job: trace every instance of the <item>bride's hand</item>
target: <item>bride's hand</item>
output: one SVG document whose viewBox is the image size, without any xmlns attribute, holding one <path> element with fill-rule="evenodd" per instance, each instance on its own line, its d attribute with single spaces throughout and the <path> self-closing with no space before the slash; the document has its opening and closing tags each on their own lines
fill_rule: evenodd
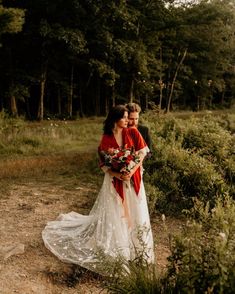
<svg viewBox="0 0 235 294">
<path fill-rule="evenodd" d="M 111 176 L 114 177 L 115 177 L 120 180 L 125 180 L 123 178 L 123 174 L 120 172 L 112 171 L 110 168 L 108 171 Z"/>
<path fill-rule="evenodd" d="M 128 172 L 130 173 L 122 174 L 121 179 L 124 181 L 129 181 L 134 173 L 133 171 Z"/>
<path fill-rule="evenodd" d="M 129 178 L 131 178 L 129 174 L 124 174 L 126 175 L 122 174 L 121 177 L 122 182 L 123 181 L 127 181 L 131 179 Z"/>
<path fill-rule="evenodd" d="M 108 170 L 109 174 L 113 177 L 115 177 L 120 180 L 124 181 L 128 181 L 130 180 L 132 176 L 135 172 L 136 171 L 134 167 L 129 173 L 126 173 L 124 174 L 120 172 L 113 171 L 111 170 L 112 169 Z"/>
<path fill-rule="evenodd" d="M 134 174 L 141 164 L 138 164 L 136 165 L 131 169 L 129 173 L 126 173 L 122 175 L 122 179 L 123 181 L 127 181 L 131 179 L 131 178 Z"/>
</svg>

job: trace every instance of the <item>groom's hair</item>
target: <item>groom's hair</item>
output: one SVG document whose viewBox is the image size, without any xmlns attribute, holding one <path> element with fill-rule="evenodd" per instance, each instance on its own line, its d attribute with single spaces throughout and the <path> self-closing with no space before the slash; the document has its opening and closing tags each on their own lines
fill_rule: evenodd
<svg viewBox="0 0 235 294">
<path fill-rule="evenodd" d="M 141 111 L 141 106 L 140 108 L 139 104 L 135 103 L 129 103 L 124 106 L 128 109 L 128 113 L 134 112 L 138 112 L 139 114 Z"/>
<path fill-rule="evenodd" d="M 114 127 L 116 122 L 123 118 L 125 112 L 128 112 L 128 109 L 123 105 L 118 105 L 113 107 L 112 107 L 109 112 L 106 119 L 105 118 L 103 130 L 105 135 L 106 134 L 110 135 L 114 132 L 112 131 Z"/>
</svg>

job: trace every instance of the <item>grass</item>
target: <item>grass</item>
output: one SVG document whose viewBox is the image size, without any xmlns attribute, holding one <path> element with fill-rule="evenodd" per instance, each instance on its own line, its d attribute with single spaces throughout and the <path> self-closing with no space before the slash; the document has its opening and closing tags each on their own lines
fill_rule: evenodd
<svg viewBox="0 0 235 294">
<path fill-rule="evenodd" d="M 20 119 L 16 120 L 10 119 L 2 119 L 2 121 L 0 116 L 0 157 L 5 158 L 21 156 L 32 156 L 67 153 L 86 152 L 95 152 L 97 148 L 102 132 L 102 123 L 103 119 L 101 118 L 82 119 L 74 121 L 44 121 L 39 123 L 37 122 L 26 122 Z"/>
<path fill-rule="evenodd" d="M 5 118 L 4 114 L 0 112 L 0 160 L 6 158 L 15 158 L 25 156 L 41 156 L 86 152 L 96 152 L 99 141 L 102 134 L 102 123 L 104 119 L 103 117 L 96 117 L 74 120 L 76 121 L 68 121 L 48 120 L 41 122 L 29 122 L 19 119 Z M 235 116 L 232 110 L 228 110 L 224 111 L 215 111 L 191 112 L 187 111 L 181 112 L 175 112 L 159 116 L 165 119 L 174 117 L 186 120 L 191 117 L 217 116 L 223 119 L 223 123 L 228 125 L 226 126 L 233 134 L 235 131 Z M 156 113 L 152 112 L 147 112 L 141 116 L 148 126 L 148 118 L 156 120 Z"/>
</svg>

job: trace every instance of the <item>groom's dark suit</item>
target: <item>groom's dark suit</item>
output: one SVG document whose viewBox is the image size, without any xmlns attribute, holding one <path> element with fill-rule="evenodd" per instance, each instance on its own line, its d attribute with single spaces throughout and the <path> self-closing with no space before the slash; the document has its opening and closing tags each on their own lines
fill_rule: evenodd
<svg viewBox="0 0 235 294">
<path fill-rule="evenodd" d="M 152 143 L 148 127 L 142 125 L 138 125 L 138 129 L 146 143 L 150 150 L 150 153 L 152 148 Z"/>
</svg>

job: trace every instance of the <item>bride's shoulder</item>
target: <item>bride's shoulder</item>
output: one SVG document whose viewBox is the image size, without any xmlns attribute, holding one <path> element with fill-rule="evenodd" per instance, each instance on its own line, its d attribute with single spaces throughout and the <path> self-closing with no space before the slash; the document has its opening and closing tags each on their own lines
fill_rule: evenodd
<svg viewBox="0 0 235 294">
<path fill-rule="evenodd" d="M 133 136 L 138 136 L 139 132 L 137 128 L 135 127 L 130 127 L 126 129 L 128 134 L 132 135 Z"/>
<path fill-rule="evenodd" d="M 103 134 L 101 138 L 100 145 L 99 143 L 99 148 L 103 149 L 104 148 L 108 146 L 113 144 L 113 137 L 112 135 L 104 134 Z"/>
</svg>

